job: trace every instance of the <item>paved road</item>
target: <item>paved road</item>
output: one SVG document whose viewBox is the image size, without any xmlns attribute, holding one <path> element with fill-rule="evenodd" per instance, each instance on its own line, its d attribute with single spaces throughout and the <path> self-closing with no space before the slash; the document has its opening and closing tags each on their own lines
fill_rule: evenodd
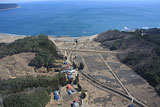
<svg viewBox="0 0 160 107">
<path fill-rule="evenodd" d="M 96 50 L 82 49 L 74 49 L 75 50 L 73 51 L 80 52 L 85 52 L 98 53 L 110 53 L 114 54 L 123 53 L 134 52 L 134 50 L 120 51 L 109 51 L 105 50 L 107 51 Z M 59 47 L 60 50 L 70 51 L 74 50 L 72 49 L 60 48 Z M 144 50 L 138 50 L 142 52 L 142 51 L 146 51 Z"/>
<path fill-rule="evenodd" d="M 76 49 L 73 51 L 80 52 L 87 52 L 100 53 L 123 53 L 125 52 L 113 51 L 105 51 L 95 50 L 81 49 Z M 72 51 L 74 49 L 63 49 L 61 48 L 60 50 Z"/>
</svg>

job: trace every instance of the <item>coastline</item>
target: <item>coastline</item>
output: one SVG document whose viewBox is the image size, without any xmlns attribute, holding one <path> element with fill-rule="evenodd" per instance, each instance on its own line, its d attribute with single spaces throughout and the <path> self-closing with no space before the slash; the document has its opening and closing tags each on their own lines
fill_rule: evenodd
<svg viewBox="0 0 160 107">
<path fill-rule="evenodd" d="M 92 40 L 98 36 L 98 34 L 95 35 L 87 36 L 74 37 L 66 36 L 61 35 L 63 36 L 58 36 L 58 37 L 54 35 L 47 35 L 49 38 L 55 40 L 53 39 L 59 40 L 70 41 L 74 41 L 76 39 L 81 40 L 79 41 L 87 40 L 91 41 Z M 25 37 L 30 36 L 32 35 L 18 35 L 14 34 L 0 33 L 0 43 L 4 43 L 2 42 L 7 43 L 9 43 L 14 41 L 18 39 L 23 39 Z"/>
<path fill-rule="evenodd" d="M 19 8 L 21 8 L 21 6 L 18 6 L 14 8 L 2 9 L 0 9 L 0 11 L 7 10 L 11 10 Z"/>
<path fill-rule="evenodd" d="M 0 43 L 9 43 L 14 41 L 18 39 L 21 39 L 27 36 L 23 35 L 20 35 L 8 34 L 0 33 Z"/>
<path fill-rule="evenodd" d="M 0 33 L 0 35 L 5 35 L 18 36 L 32 36 L 30 35 L 21 35 L 8 33 Z"/>
</svg>

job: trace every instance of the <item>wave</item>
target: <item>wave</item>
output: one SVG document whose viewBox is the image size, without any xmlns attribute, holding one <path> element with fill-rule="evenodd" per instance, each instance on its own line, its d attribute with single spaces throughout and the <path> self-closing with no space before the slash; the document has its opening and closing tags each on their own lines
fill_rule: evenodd
<svg viewBox="0 0 160 107">
<path fill-rule="evenodd" d="M 1 34 L 4 35 L 10 35 L 15 36 L 13 35 L 18 36 L 32 36 L 30 35 L 21 35 L 8 33 L 1 33 L 0 31 L 0 36 Z"/>
<path fill-rule="evenodd" d="M 34 35 L 21 35 L 17 34 L 5 33 L 1 33 L 0 31 L 0 35 L 5 35 L 18 36 L 36 36 Z M 71 35 L 59 35 L 61 36 L 57 35 L 48 35 L 46 36 L 59 37 L 71 37 Z"/>
</svg>

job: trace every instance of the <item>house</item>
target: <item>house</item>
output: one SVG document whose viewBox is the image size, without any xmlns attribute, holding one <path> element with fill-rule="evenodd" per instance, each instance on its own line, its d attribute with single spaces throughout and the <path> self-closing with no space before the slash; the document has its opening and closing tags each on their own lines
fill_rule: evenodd
<svg viewBox="0 0 160 107">
<path fill-rule="evenodd" d="M 72 89 L 72 86 L 71 85 L 67 85 L 67 89 Z"/>
<path fill-rule="evenodd" d="M 70 88 L 68 91 L 69 96 L 70 95 L 72 95 L 72 90 Z"/>
<path fill-rule="evenodd" d="M 60 98 L 58 92 L 59 91 L 54 91 L 54 100 L 59 100 Z"/>
<path fill-rule="evenodd" d="M 132 104 L 131 104 L 127 107 L 136 107 Z"/>
<path fill-rule="evenodd" d="M 54 95 L 54 100 L 59 100 L 61 98 L 57 95 Z"/>
</svg>

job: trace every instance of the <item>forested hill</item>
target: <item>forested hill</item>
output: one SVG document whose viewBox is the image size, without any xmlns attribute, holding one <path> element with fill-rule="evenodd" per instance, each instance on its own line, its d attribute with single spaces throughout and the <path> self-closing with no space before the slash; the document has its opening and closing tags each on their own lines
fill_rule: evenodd
<svg viewBox="0 0 160 107">
<path fill-rule="evenodd" d="M 55 60 L 56 59 L 61 58 L 59 57 L 63 58 L 58 54 L 57 49 L 54 43 L 50 40 L 49 40 L 47 36 L 41 34 L 41 35 L 38 36 L 26 37 L 23 39 L 19 39 L 14 42 L 8 44 L 4 43 L 0 43 L 0 59 L 4 57 L 8 56 L 25 52 L 32 52 L 36 53 L 36 57 L 28 64 L 31 66 L 33 66 L 37 68 L 41 68 L 43 66 L 47 68 L 52 68 L 54 64 Z"/>
<path fill-rule="evenodd" d="M 110 30 L 100 34 L 99 35 L 95 40 L 96 41 L 101 43 L 104 48 L 108 48 L 111 50 L 120 50 L 124 51 L 129 50 L 131 50 L 124 54 L 119 54 L 118 57 L 120 61 L 129 66 L 138 74 L 147 80 L 151 85 L 155 87 L 158 92 L 160 93 L 160 29 L 154 28 L 152 29 L 147 29 L 149 30 L 142 29 L 138 29 L 134 32 L 127 32 L 115 30 Z"/>
<path fill-rule="evenodd" d="M 17 8 L 19 6 L 17 4 L 13 3 L 9 4 L 0 4 L 0 10 L 6 9 L 10 9 Z"/>
<path fill-rule="evenodd" d="M 56 74 L 53 76 L 49 74 L 49 76 L 41 75 L 40 73 L 41 76 L 37 75 L 39 76 L 32 75 L 32 74 L 29 70 L 29 75 L 21 77 L 13 78 L 7 79 L 9 78 L 3 79 L 0 78 L 0 107 L 45 107 L 48 102 L 50 101 L 50 97 L 51 98 L 49 94 L 54 91 L 59 89 L 59 87 L 62 87 L 68 84 L 68 79 L 66 79 L 66 77 L 65 73 L 60 73 Z M 29 63 L 30 66 L 34 66 L 35 68 L 39 68 L 43 67 L 48 68 L 53 68 L 56 60 L 64 57 L 58 52 L 58 50 L 56 46 L 46 35 L 41 34 L 37 36 L 28 36 L 22 39 L 18 39 L 13 42 L 9 43 L 0 43 L 0 59 L 17 54 L 31 52 L 29 53 L 33 53 L 37 54 L 35 56 Z M 7 72 L 11 72 L 17 75 L 18 73 L 18 75 L 22 72 L 16 72 L 16 70 L 12 70 L 12 66 L 10 71 Z M 10 60 L 13 60 L 22 59 L 17 57 L 12 59 Z M 8 61 L 6 66 L 11 64 L 12 61 Z M 0 70 L 1 75 L 3 75 L 3 70 L 4 69 Z M 23 68 L 25 69 L 21 69 L 23 74 L 23 70 L 29 68 Z M 12 65 L 16 66 L 16 62 Z M 20 65 L 17 68 L 23 64 L 17 63 Z M 2 61 L 3 60 L 1 60 L 0 65 Z"/>
</svg>

